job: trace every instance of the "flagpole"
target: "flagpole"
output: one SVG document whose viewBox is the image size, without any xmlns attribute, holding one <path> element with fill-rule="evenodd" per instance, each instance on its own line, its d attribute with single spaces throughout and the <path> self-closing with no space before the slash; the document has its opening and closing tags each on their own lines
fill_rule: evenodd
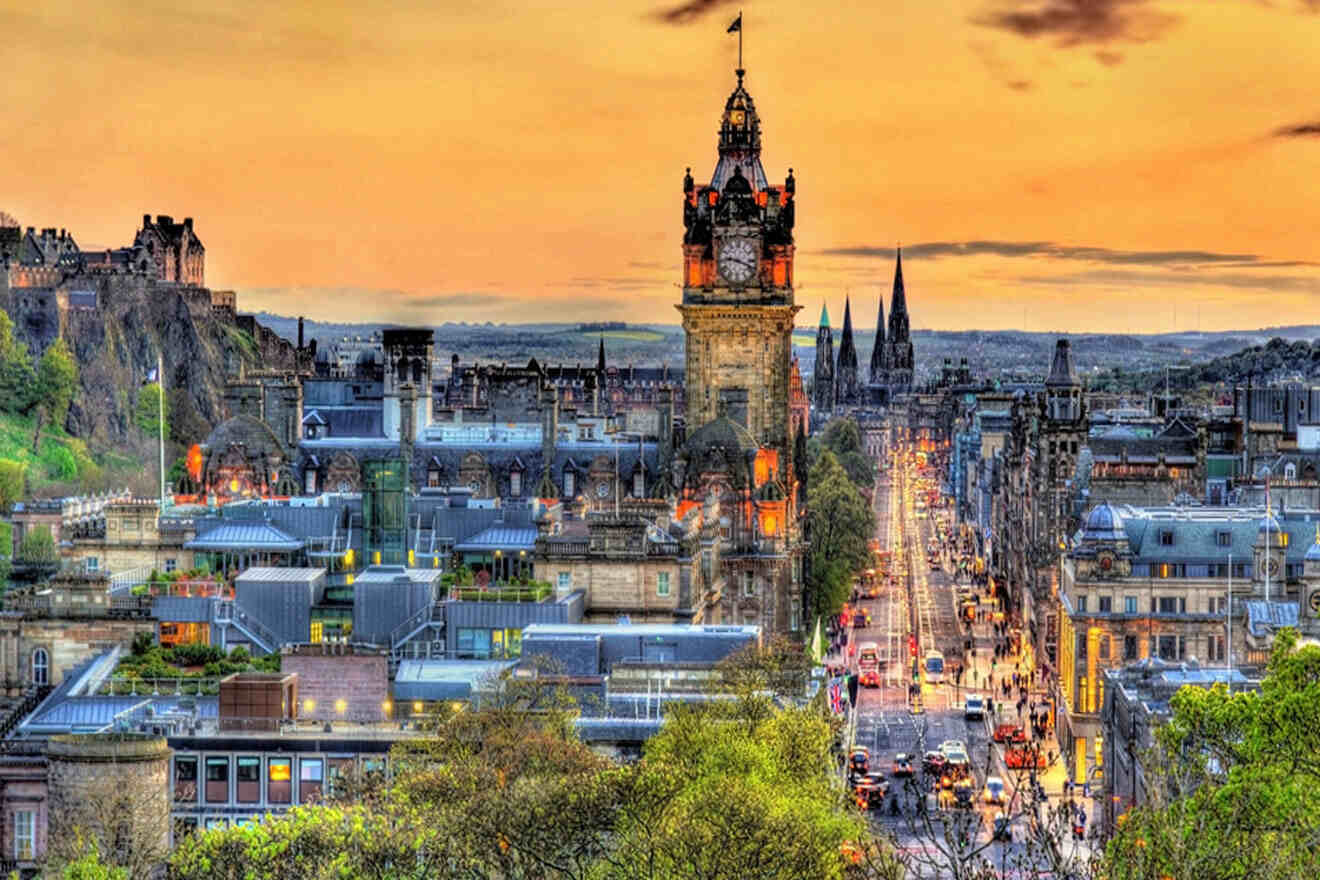
<svg viewBox="0 0 1320 880">
<path fill-rule="evenodd" d="M 743 58 L 743 41 L 742 10 L 740 10 L 739 17 L 739 49 L 738 68 L 743 70 L 742 56 Z"/>
<path fill-rule="evenodd" d="M 164 404 L 163 389 L 163 353 L 158 353 L 158 369 L 157 373 L 158 389 L 158 419 L 159 441 L 160 491 L 160 516 L 164 514 L 165 510 L 166 484 L 163 421 Z"/>
</svg>

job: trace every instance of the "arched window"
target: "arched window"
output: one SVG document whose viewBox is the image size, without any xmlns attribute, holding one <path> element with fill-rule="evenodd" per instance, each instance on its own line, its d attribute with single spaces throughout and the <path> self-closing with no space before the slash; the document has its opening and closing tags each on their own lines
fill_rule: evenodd
<svg viewBox="0 0 1320 880">
<path fill-rule="evenodd" d="M 1284 472 L 1285 480 L 1296 480 L 1296 465 L 1290 462 L 1285 465 Z"/>
<path fill-rule="evenodd" d="M 38 685 L 47 685 L 49 682 L 49 657 L 47 651 L 43 648 L 38 648 L 33 651 L 31 660 L 32 666 L 32 683 Z"/>
</svg>

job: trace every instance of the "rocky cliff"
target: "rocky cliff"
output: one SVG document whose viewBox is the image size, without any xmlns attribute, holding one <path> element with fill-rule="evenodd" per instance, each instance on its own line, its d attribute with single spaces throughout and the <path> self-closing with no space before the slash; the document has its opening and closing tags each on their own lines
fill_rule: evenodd
<svg viewBox="0 0 1320 880">
<path fill-rule="evenodd" d="M 171 417 L 183 442 L 204 441 L 206 431 L 225 418 L 224 381 L 241 369 L 294 369 L 296 360 L 295 347 L 247 316 L 235 316 L 231 310 L 212 307 L 210 290 L 130 276 L 76 277 L 54 288 L 18 288 L 0 292 L 0 302 L 15 323 L 15 333 L 36 357 L 58 337 L 63 337 L 78 361 L 80 388 L 73 401 L 65 428 L 96 446 L 113 446 L 128 435 L 137 393 L 163 355 L 165 387 L 170 395 Z"/>
</svg>

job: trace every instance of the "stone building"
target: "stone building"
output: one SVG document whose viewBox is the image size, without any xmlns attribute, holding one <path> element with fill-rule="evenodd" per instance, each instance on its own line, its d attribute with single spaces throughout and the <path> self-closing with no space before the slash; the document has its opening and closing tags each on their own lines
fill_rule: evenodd
<svg viewBox="0 0 1320 880">
<path fill-rule="evenodd" d="M 1058 733 L 1076 781 L 1082 782 L 1100 760 L 1100 708 L 1104 703 L 1102 671 L 1153 656 L 1168 662 L 1195 661 L 1239 667 L 1264 667 L 1277 626 L 1292 625 L 1309 634 L 1320 630 L 1320 512 L 1293 510 L 1275 516 L 1260 509 L 1192 507 L 1136 508 L 1102 504 L 1089 511 L 1077 541 L 1062 560 L 1058 603 Z"/>
<path fill-rule="evenodd" d="M 1118 505 L 1153 506 L 1172 503 L 1179 498 L 1202 499 L 1206 497 L 1207 475 L 1207 433 L 1204 425 L 1192 425 L 1179 416 L 1148 433 L 1127 425 L 1118 425 L 1102 430 L 1093 428 L 1086 442 L 1091 454 L 1088 500 L 1092 503 L 1107 502 Z"/>
<path fill-rule="evenodd" d="M 721 575 L 708 579 L 707 590 L 729 583 L 730 593 L 720 597 L 726 621 L 759 623 L 770 631 L 793 631 L 801 627 L 803 549 L 796 501 L 797 491 L 793 434 L 790 423 L 791 336 L 796 312 L 793 269 L 796 183 L 791 168 L 782 187 L 770 185 L 761 164 L 761 122 L 739 68 L 736 87 L 727 100 L 721 119 L 717 162 L 708 185 L 697 187 L 689 171 L 684 178 L 683 298 L 679 307 L 686 336 L 686 441 L 676 456 L 672 487 L 679 492 L 677 516 L 715 500 L 727 535 Z M 816 387 L 834 390 L 816 375 Z"/>
<path fill-rule="evenodd" d="M 158 215 L 154 222 L 149 214 L 143 214 L 143 226 L 136 234 L 133 247 L 145 251 L 151 262 L 151 271 L 158 280 L 204 287 L 205 281 L 205 248 L 194 231 L 192 218 L 188 217 L 178 224 L 169 215 Z"/>
<path fill-rule="evenodd" d="M 173 518 L 163 522 L 159 514 L 159 500 L 126 498 L 106 504 L 99 516 L 82 518 L 67 534 L 67 539 L 61 547 L 61 558 L 91 572 L 103 571 L 114 574 L 139 569 L 166 572 L 185 571 L 194 567 L 192 551 L 185 549 L 184 544 L 193 536 L 188 524 Z"/>
</svg>

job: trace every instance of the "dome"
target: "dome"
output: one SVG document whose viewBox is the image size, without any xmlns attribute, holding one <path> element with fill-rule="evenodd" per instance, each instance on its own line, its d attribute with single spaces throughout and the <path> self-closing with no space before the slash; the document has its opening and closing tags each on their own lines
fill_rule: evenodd
<svg viewBox="0 0 1320 880">
<path fill-rule="evenodd" d="M 251 454 L 277 454 L 282 457 L 283 449 L 282 445 L 270 427 L 263 422 L 246 415 L 237 415 L 216 426 L 207 438 L 205 445 L 210 457 L 222 453 L 232 445 L 241 445 Z"/>
<path fill-rule="evenodd" d="M 1124 526 L 1124 517 L 1110 504 L 1106 502 L 1093 508 L 1087 516 L 1083 532 L 1083 540 L 1092 540 L 1109 541 L 1126 539 L 1127 535 Z"/>
<path fill-rule="evenodd" d="M 759 446 L 749 431 L 743 426 L 727 416 L 722 416 L 703 426 L 688 438 L 685 446 L 688 451 L 699 454 L 716 449 L 731 453 L 743 453 L 756 450 Z"/>
</svg>

